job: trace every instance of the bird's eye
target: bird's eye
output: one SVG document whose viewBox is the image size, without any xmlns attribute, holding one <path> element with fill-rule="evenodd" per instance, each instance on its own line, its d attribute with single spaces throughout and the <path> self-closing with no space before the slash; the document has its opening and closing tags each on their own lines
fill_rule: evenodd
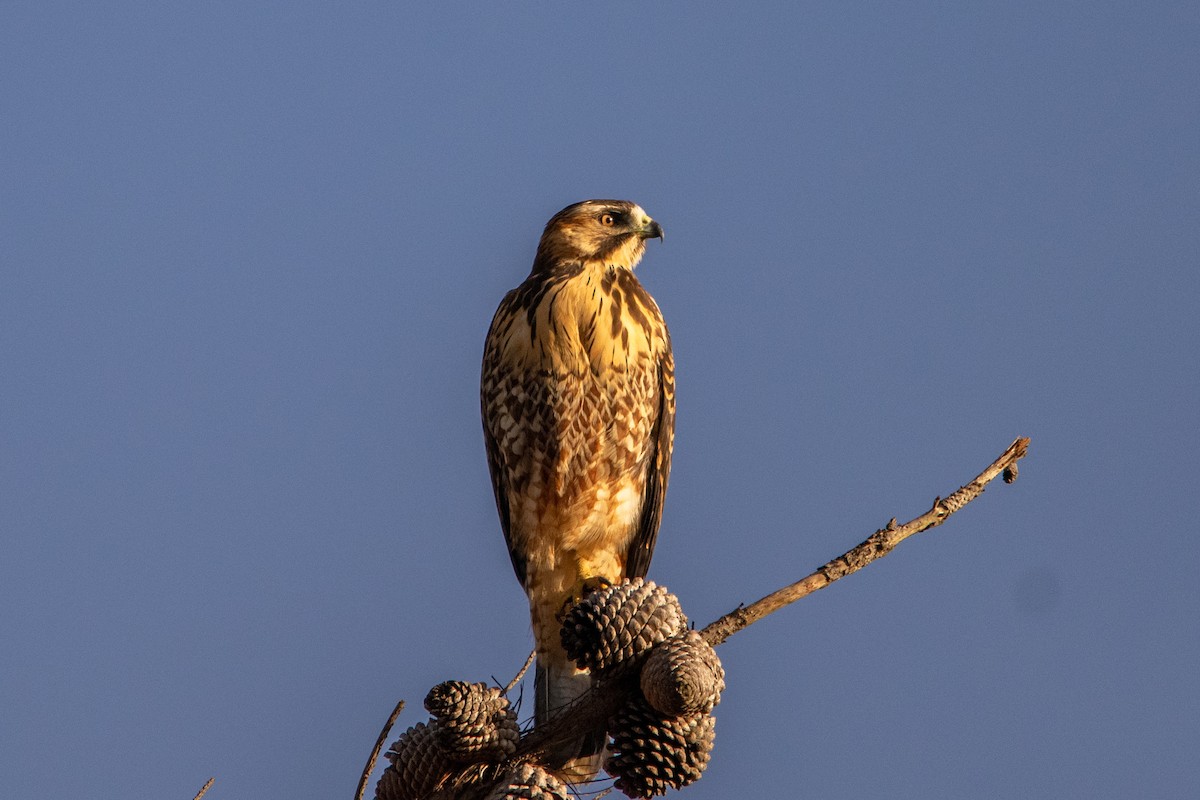
<svg viewBox="0 0 1200 800">
<path fill-rule="evenodd" d="M 605 213 L 600 216 L 599 220 L 603 226 L 610 227 L 615 224 L 616 220 L 613 214 L 609 213 Z"/>
</svg>

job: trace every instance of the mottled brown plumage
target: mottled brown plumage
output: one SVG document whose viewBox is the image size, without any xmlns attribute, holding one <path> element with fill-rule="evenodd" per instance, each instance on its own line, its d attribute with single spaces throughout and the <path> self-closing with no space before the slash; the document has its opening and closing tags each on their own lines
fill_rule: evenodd
<svg viewBox="0 0 1200 800">
<path fill-rule="evenodd" d="M 587 584 L 645 576 L 654 549 L 669 474 L 674 424 L 674 375 L 669 335 L 657 305 L 633 275 L 648 238 L 662 238 L 662 229 L 638 206 L 627 201 L 590 200 L 567 207 L 547 223 L 529 277 L 502 300 L 486 340 L 481 383 L 481 399 L 487 454 L 502 527 L 516 573 L 528 596 L 538 657 L 536 715 L 541 722 L 587 689 L 591 679 L 567 660 L 559 639 L 559 617 L 568 601 L 579 598 Z M 568 743 L 557 756 L 570 779 L 590 778 L 598 768 L 602 731 L 585 743 Z"/>
</svg>

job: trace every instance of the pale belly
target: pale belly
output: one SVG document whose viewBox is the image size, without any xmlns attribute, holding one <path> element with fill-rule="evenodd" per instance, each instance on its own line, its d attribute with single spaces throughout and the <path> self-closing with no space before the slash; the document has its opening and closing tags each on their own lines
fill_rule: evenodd
<svg viewBox="0 0 1200 800">
<path fill-rule="evenodd" d="M 624 552 L 628 547 L 641 509 L 642 481 L 624 475 L 617 479 L 571 492 L 563 496 L 549 496 L 541 481 L 532 482 L 513 510 L 514 529 L 529 542 L 525 552 L 552 569 L 560 559 L 595 557 L 596 551 Z"/>
</svg>

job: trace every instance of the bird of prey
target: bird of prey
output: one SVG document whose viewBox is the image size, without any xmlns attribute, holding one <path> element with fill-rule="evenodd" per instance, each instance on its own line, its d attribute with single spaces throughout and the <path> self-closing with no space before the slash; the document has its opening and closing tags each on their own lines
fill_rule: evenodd
<svg viewBox="0 0 1200 800">
<path fill-rule="evenodd" d="M 674 367 L 669 335 L 657 304 L 633 274 L 649 238 L 663 238 L 663 229 L 634 202 L 592 199 L 566 207 L 548 220 L 528 278 L 501 301 L 487 336 L 482 368 L 481 402 L 488 461 L 501 524 L 516 575 L 527 594 L 536 647 L 535 720 L 540 725 L 591 687 L 591 678 L 567 659 L 558 634 L 563 611 L 593 588 L 645 575 L 654 549 L 668 482 L 674 431 Z M 595 777 L 603 757 L 604 730 L 553 749 L 547 759 L 566 779 L 577 782 Z"/>
</svg>

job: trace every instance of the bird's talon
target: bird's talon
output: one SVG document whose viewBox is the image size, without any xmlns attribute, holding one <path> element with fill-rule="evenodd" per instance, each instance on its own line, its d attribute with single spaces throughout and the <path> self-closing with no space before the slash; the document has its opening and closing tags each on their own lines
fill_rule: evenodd
<svg viewBox="0 0 1200 800">
<path fill-rule="evenodd" d="M 582 602 L 593 592 L 612 587 L 613 582 L 604 577 L 594 576 L 579 581 L 564 601 L 557 617 L 562 620 L 571 609 Z"/>
<path fill-rule="evenodd" d="M 595 576 L 584 579 L 580 584 L 579 589 L 580 597 L 577 599 L 582 600 L 592 593 L 599 590 L 611 588 L 613 586 L 613 582 L 601 576 Z"/>
</svg>

